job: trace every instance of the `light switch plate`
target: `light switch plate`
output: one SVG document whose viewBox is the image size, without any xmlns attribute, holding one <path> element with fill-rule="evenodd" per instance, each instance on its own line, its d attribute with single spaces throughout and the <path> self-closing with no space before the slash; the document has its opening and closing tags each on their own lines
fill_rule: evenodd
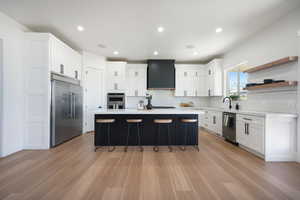
<svg viewBox="0 0 300 200">
<path fill-rule="evenodd" d="M 298 30 L 297 34 L 300 38 L 300 30 Z"/>
</svg>

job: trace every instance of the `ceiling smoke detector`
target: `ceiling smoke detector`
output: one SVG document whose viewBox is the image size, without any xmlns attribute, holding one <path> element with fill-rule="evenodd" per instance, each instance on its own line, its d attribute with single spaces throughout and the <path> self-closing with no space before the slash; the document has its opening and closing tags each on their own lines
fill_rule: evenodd
<svg viewBox="0 0 300 200">
<path fill-rule="evenodd" d="M 98 44 L 97 46 L 100 48 L 105 48 L 107 47 L 103 44 Z"/>
<path fill-rule="evenodd" d="M 189 49 L 194 49 L 195 47 L 196 46 L 189 44 L 191 45 L 186 45 L 186 48 Z"/>
</svg>

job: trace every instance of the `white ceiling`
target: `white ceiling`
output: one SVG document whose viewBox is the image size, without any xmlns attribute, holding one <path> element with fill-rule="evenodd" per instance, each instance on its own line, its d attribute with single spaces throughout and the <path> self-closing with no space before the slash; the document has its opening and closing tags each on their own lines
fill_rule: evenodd
<svg viewBox="0 0 300 200">
<path fill-rule="evenodd" d="M 50 32 L 57 36 L 78 50 L 85 50 L 109 57 L 120 57 L 132 60 L 142 60 L 152 58 L 176 59 L 182 61 L 204 61 L 217 55 L 222 55 L 235 44 L 287 14 L 296 7 L 300 6 L 300 0 L 193 0 L 0 0 L 0 10 L 35 31 Z M 85 28 L 84 32 L 77 32 L 76 25 L 81 25 Z M 163 26 L 166 30 L 162 33 L 156 32 L 158 26 Z M 225 30 L 220 34 L 215 33 L 216 27 L 221 27 Z M 185 45 L 194 45 L 196 49 L 187 49 Z M 97 44 L 104 44 L 107 48 L 100 48 Z M 119 56 L 114 55 L 112 51 L 119 51 Z M 158 56 L 152 55 L 155 50 L 159 52 Z M 198 55 L 193 55 L 194 51 L 198 51 Z"/>
</svg>

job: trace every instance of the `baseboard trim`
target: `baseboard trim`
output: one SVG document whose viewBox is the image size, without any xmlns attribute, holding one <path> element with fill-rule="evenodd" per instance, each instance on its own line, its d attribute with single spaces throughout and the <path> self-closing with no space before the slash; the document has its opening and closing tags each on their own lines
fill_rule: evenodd
<svg viewBox="0 0 300 200">
<path fill-rule="evenodd" d="M 265 156 L 264 155 L 249 148 L 243 145 L 239 144 L 239 147 L 249 152 L 250 153 L 251 153 L 260 158 L 265 160 Z"/>
</svg>

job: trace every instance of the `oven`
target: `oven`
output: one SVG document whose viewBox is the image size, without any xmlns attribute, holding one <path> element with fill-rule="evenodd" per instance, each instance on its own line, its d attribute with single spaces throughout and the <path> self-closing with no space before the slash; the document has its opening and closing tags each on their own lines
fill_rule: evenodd
<svg viewBox="0 0 300 200">
<path fill-rule="evenodd" d="M 107 108 L 110 109 L 125 109 L 125 94 L 123 93 L 108 93 L 107 96 Z"/>
</svg>

